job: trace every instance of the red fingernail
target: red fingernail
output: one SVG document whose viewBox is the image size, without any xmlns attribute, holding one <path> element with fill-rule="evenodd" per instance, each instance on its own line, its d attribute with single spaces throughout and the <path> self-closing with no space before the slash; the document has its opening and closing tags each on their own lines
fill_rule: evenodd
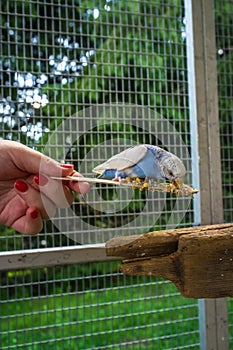
<svg viewBox="0 0 233 350">
<path fill-rule="evenodd" d="M 70 169 L 74 168 L 74 165 L 72 164 L 61 164 L 59 165 L 63 168 Z"/>
<path fill-rule="evenodd" d="M 34 181 L 37 185 L 44 186 L 48 183 L 48 178 L 45 176 L 41 174 L 36 174 L 34 177 Z"/>
<path fill-rule="evenodd" d="M 38 216 L 38 211 L 39 210 L 35 209 L 34 210 L 30 212 L 30 215 L 32 219 L 36 219 Z"/>
<path fill-rule="evenodd" d="M 27 191 L 28 190 L 28 186 L 25 182 L 21 180 L 17 180 L 14 185 L 15 189 L 22 193 Z"/>
</svg>

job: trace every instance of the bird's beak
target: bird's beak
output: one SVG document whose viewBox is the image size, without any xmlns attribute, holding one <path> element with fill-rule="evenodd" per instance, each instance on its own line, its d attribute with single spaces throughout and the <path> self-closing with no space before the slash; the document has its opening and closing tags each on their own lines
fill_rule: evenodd
<svg viewBox="0 0 233 350">
<path fill-rule="evenodd" d="M 177 179 L 178 180 L 173 180 L 172 182 L 174 186 L 178 189 L 182 187 L 183 182 L 182 181 Z"/>
</svg>

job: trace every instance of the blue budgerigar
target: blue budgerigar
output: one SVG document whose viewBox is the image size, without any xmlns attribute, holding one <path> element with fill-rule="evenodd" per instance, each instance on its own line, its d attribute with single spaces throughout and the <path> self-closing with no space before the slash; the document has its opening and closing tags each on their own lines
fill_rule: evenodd
<svg viewBox="0 0 233 350">
<path fill-rule="evenodd" d="M 99 178 L 116 180 L 118 179 L 125 178 L 156 179 L 162 179 L 173 183 L 177 185 L 184 182 L 183 181 L 186 171 L 185 167 L 182 161 L 175 155 L 157 146 L 146 144 L 141 144 L 129 148 L 120 153 L 115 155 L 103 163 L 95 167 L 93 171 L 100 174 Z"/>
</svg>

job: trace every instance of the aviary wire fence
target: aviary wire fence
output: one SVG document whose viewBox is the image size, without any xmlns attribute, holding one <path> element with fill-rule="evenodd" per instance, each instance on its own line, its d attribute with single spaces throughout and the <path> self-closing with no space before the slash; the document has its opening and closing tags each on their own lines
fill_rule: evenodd
<svg viewBox="0 0 233 350">
<path fill-rule="evenodd" d="M 17 1 L 13 0 L 0 3 L 1 29 L 1 78 L 0 125 L 2 138 L 18 141 L 47 154 L 60 161 L 72 162 L 78 170 L 86 176 L 94 176 L 91 169 L 112 155 L 134 144 L 143 143 L 157 144 L 168 149 L 181 157 L 187 168 L 186 182 L 192 184 L 190 120 L 188 69 L 186 39 L 185 5 L 182 0 L 166 1 L 155 0 L 139 1 L 78 1 L 74 0 L 58 1 Z M 169 281 L 148 277 L 126 277 L 119 272 L 119 261 L 91 261 L 88 256 L 80 263 L 57 266 L 55 258 L 53 266 L 42 266 L 36 259 L 24 270 L 22 261 L 18 261 L 19 268 L 0 271 L 0 349 L 200 349 L 197 300 L 183 298 Z M 167 228 L 192 226 L 195 222 L 193 200 L 162 193 L 153 193 L 93 186 L 91 192 L 84 196 L 76 195 L 72 208 L 58 211 L 56 217 L 45 223 L 43 231 L 35 236 L 23 236 L 1 225 L 0 247 L 1 253 L 51 249 L 51 262 L 54 257 L 55 249 L 77 248 L 77 255 L 79 245 L 101 245 L 115 235 L 129 235 Z M 232 33 L 230 12 L 232 1 L 216 1 L 216 32 L 218 53 L 220 117 L 221 128 L 224 200 L 226 220 L 232 221 L 232 137 L 231 96 L 228 88 L 231 84 L 232 72 L 231 45 Z"/>
<path fill-rule="evenodd" d="M 220 117 L 221 156 L 222 162 L 223 201 L 224 209 L 224 218 L 226 222 L 233 222 L 233 123 L 232 112 L 233 108 L 232 99 L 233 75 L 233 54 L 232 45 L 233 41 L 232 24 L 231 26 L 232 19 L 233 5 L 232 1 L 223 1 L 225 2 L 216 1 L 215 7 L 216 9 L 216 39 L 218 59 L 218 88 Z M 228 304 L 229 339 L 232 343 L 232 328 L 233 324 L 232 313 L 232 299 L 229 297 Z"/>
</svg>

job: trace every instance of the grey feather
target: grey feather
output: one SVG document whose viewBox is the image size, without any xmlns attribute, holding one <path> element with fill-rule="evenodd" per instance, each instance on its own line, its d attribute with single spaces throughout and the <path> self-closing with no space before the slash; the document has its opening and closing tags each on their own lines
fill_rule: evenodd
<svg viewBox="0 0 233 350">
<path fill-rule="evenodd" d="M 137 145 L 129 148 L 113 156 L 105 162 L 97 166 L 92 171 L 100 174 L 105 170 L 112 169 L 122 170 L 133 166 L 139 162 L 146 154 L 148 150 L 146 145 Z"/>
</svg>

